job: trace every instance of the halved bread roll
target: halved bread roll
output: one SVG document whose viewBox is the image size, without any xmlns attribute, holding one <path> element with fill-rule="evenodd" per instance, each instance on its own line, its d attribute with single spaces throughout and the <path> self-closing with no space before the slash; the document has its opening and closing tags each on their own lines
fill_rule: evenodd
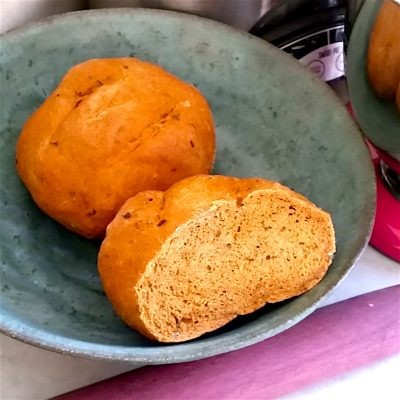
<svg viewBox="0 0 400 400">
<path fill-rule="evenodd" d="M 330 215 L 317 207 L 302 196 L 279 184 L 261 179 L 242 179 L 220 176 L 199 175 L 182 180 L 165 191 L 145 191 L 128 200 L 108 227 L 106 237 L 99 252 L 98 267 L 104 289 L 116 312 L 129 325 L 149 338 L 163 342 L 178 342 L 192 339 L 223 326 L 237 316 L 253 312 L 266 304 L 284 300 L 307 291 L 320 281 L 331 263 L 335 247 L 334 231 Z"/>
</svg>

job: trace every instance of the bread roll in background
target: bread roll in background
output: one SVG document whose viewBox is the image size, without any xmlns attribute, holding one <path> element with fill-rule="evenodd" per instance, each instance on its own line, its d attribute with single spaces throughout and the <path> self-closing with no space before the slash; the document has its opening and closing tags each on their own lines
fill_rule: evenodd
<svg viewBox="0 0 400 400">
<path fill-rule="evenodd" d="M 261 179 L 241 179 L 230 177 L 201 175 L 181 180 L 166 191 L 145 191 L 128 200 L 108 227 L 106 236 L 99 251 L 98 268 L 104 289 L 116 312 L 127 324 L 151 339 L 163 342 L 178 342 L 192 339 L 223 326 L 237 316 L 250 313 L 269 303 L 274 303 L 300 294 L 310 289 L 322 279 L 331 263 L 335 247 L 334 231 L 330 215 L 317 207 L 302 196 L 279 184 Z"/>
<path fill-rule="evenodd" d="M 400 82 L 400 5 L 391 0 L 384 0 L 380 9 L 370 36 L 367 65 L 369 79 L 372 86 L 377 95 L 383 98 L 390 100 L 395 99 L 397 89 Z"/>
<path fill-rule="evenodd" d="M 71 68 L 54 91 L 27 121 L 18 140 L 16 156 L 19 175 L 39 207 L 49 215 L 69 229 L 88 238 L 100 237 L 104 234 L 107 224 L 113 219 L 119 208 L 126 200 L 141 191 L 151 189 L 164 190 L 177 181 L 196 174 L 207 173 L 211 170 L 215 153 L 215 141 L 213 121 L 210 109 L 205 99 L 197 89 L 155 65 L 132 58 L 114 59 L 93 59 Z"/>
</svg>

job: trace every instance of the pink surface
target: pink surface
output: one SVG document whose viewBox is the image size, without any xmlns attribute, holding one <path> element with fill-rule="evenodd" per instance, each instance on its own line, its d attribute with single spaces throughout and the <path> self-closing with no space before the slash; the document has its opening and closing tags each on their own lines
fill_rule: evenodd
<svg viewBox="0 0 400 400">
<path fill-rule="evenodd" d="M 162 400 L 212 400 L 273 399 L 380 359 L 400 352 L 400 285 L 365 295 L 320 309 L 297 325 L 281 334 L 263 342 L 235 352 L 189 363 L 170 365 L 145 367 L 58 397 L 63 400 L 93 400 L 97 399 L 118 400 L 134 399 L 147 400 L 151 399 Z"/>
</svg>

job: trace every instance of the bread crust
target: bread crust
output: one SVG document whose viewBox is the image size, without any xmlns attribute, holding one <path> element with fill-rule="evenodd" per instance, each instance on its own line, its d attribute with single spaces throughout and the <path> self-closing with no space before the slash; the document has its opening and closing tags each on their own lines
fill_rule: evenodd
<svg viewBox="0 0 400 400">
<path fill-rule="evenodd" d="M 201 175 L 185 179 L 175 184 L 166 191 L 145 191 L 128 200 L 122 207 L 107 229 L 106 237 L 101 246 L 98 261 L 98 267 L 104 290 L 118 315 L 130 326 L 151 339 L 168 342 L 187 340 L 225 324 L 237 315 L 251 312 L 268 302 L 279 301 L 299 294 L 315 285 L 325 274 L 335 250 L 334 230 L 329 214 L 319 209 L 303 196 L 278 183 L 256 178 L 243 179 L 221 176 Z M 156 265 L 162 254 L 172 248 L 171 242 L 180 236 L 188 225 L 194 221 L 201 221 L 220 206 L 231 205 L 239 207 L 257 193 L 271 193 L 309 211 L 320 217 L 326 237 L 321 239 L 323 260 L 310 267 L 311 271 L 307 272 L 304 278 L 299 277 L 299 282 L 295 284 L 287 283 L 284 289 L 276 289 L 282 286 L 284 278 L 279 278 L 266 297 L 263 293 L 251 303 L 208 325 L 200 332 L 185 332 L 171 335 L 153 327 L 147 314 L 154 312 L 146 304 L 149 293 L 141 289 L 149 282 L 154 286 L 158 284 L 152 276 Z"/>
<path fill-rule="evenodd" d="M 71 68 L 54 91 L 26 122 L 17 143 L 16 154 L 18 173 L 39 207 L 46 213 L 69 229 L 86 237 L 91 238 L 103 236 L 107 225 L 113 218 L 119 208 L 127 199 L 144 190 L 164 190 L 177 181 L 196 174 L 207 173 L 211 170 L 215 155 L 215 137 L 213 121 L 210 109 L 204 97 L 195 87 L 182 81 L 158 66 L 132 58 L 92 59 Z"/>
</svg>

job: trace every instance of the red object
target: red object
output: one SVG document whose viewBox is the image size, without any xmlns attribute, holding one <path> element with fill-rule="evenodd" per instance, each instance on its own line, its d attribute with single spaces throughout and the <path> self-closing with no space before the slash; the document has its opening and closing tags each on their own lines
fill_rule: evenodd
<svg viewBox="0 0 400 400">
<path fill-rule="evenodd" d="M 377 184 L 377 204 L 375 221 L 370 241 L 370 244 L 383 253 L 395 260 L 400 262 L 400 200 L 395 197 L 384 182 L 381 171 L 381 160 L 395 173 L 400 174 L 400 162 L 396 160 L 386 153 L 373 145 L 369 141 L 368 143 L 374 165 Z"/>
<path fill-rule="evenodd" d="M 400 285 L 361 296 L 319 309 L 309 317 L 293 327 L 276 336 L 250 347 L 230 353 L 189 363 L 145 367 L 58 397 L 59 400 L 95 400 L 99 399 L 116 400 L 141 399 L 172 400 L 235 400 L 274 399 L 332 377 L 400 352 L 400 325 L 399 321 L 400 305 Z"/>
<path fill-rule="evenodd" d="M 400 175 L 400 161 L 394 158 L 384 151 L 373 145 L 370 141 L 366 140 L 370 151 L 372 160 L 374 164 L 377 187 L 377 202 L 374 226 L 370 240 L 370 244 L 378 250 L 396 261 L 400 262 L 400 200 L 395 197 L 390 191 L 384 182 L 381 172 L 381 160 L 395 173 Z M 350 102 L 345 105 L 354 119 L 354 113 Z"/>
</svg>

